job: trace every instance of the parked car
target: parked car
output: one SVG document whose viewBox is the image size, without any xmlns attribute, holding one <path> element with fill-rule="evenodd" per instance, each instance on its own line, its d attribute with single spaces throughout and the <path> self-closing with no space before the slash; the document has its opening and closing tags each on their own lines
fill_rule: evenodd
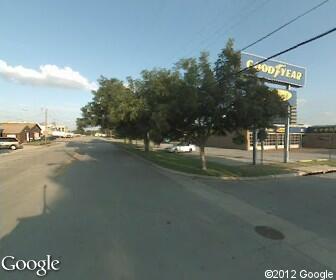
<svg viewBox="0 0 336 280">
<path fill-rule="evenodd" d="M 19 143 L 18 139 L 9 137 L 0 137 L 0 148 L 8 148 L 12 150 L 17 150 L 15 149 L 23 148 L 23 146 Z"/>
<path fill-rule="evenodd" d="M 178 144 L 168 148 L 167 149 L 168 152 L 191 152 L 196 151 L 196 146 L 194 144 L 184 143 L 180 143 Z"/>
</svg>

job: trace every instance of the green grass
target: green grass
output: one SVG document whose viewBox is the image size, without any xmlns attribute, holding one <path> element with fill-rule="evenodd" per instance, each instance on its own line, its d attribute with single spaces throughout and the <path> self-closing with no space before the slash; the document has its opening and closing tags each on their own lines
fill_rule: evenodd
<svg viewBox="0 0 336 280">
<path fill-rule="evenodd" d="M 163 167 L 182 172 L 194 174 L 221 177 L 223 176 L 228 177 L 249 177 L 273 175 L 290 173 L 291 170 L 281 166 L 273 165 L 261 165 L 253 166 L 252 164 L 248 164 L 239 166 L 230 166 L 208 161 L 207 166 L 208 170 L 204 172 L 201 168 L 201 163 L 198 158 L 186 156 L 182 154 L 169 153 L 165 151 L 151 151 L 146 153 L 142 150 L 138 149 L 134 146 L 129 144 L 119 144 L 124 148 L 133 153 L 138 155 Z"/>
</svg>

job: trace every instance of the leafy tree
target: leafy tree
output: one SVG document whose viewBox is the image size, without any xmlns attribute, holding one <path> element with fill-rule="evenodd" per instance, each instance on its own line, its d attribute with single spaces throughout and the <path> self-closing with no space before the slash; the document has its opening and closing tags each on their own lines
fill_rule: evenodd
<svg viewBox="0 0 336 280">
<path fill-rule="evenodd" d="M 180 93 L 179 104 L 176 104 L 179 111 L 173 119 L 175 120 L 176 130 L 182 132 L 185 138 L 192 141 L 199 146 L 200 152 L 200 156 L 203 170 L 207 169 L 205 153 L 205 146 L 208 139 L 212 134 L 223 133 L 225 113 L 225 108 L 223 105 L 223 97 L 218 90 L 213 70 L 209 61 L 209 56 L 207 52 L 202 52 L 198 60 L 193 58 L 180 60 L 177 65 L 182 81 Z"/>
<path fill-rule="evenodd" d="M 233 40 L 229 40 L 225 49 L 220 53 L 217 61 L 215 70 L 217 79 L 221 90 L 228 93 L 227 96 L 230 103 L 228 105 L 227 118 L 230 120 L 228 128 L 230 130 L 246 129 L 253 132 L 254 145 L 253 148 L 253 163 L 256 164 L 256 151 L 257 133 L 258 129 L 272 128 L 275 117 L 280 116 L 284 116 L 286 112 L 286 105 L 276 91 L 271 89 L 265 85 L 263 81 L 257 77 L 255 69 L 251 68 L 245 71 L 240 71 L 240 52 L 233 50 Z"/>
<path fill-rule="evenodd" d="M 83 130 L 84 127 L 93 126 L 100 126 L 102 130 L 109 130 L 113 128 L 118 127 L 115 122 L 111 119 L 110 114 L 113 109 L 118 107 L 118 103 L 120 99 L 120 96 L 124 95 L 127 89 L 122 82 L 116 79 L 109 79 L 102 77 L 98 80 L 99 84 L 99 88 L 97 91 L 93 91 L 93 98 L 91 102 L 81 108 L 82 113 L 82 117 L 77 120 L 77 128 Z"/>
<path fill-rule="evenodd" d="M 149 141 L 152 140 L 156 143 L 161 143 L 164 137 L 168 135 L 172 128 L 167 120 L 169 119 L 170 108 L 172 99 L 178 88 L 179 78 L 177 74 L 169 70 L 163 69 L 155 69 L 150 71 L 144 70 L 141 74 L 141 80 L 133 81 L 135 96 L 137 97 L 137 101 L 140 107 L 138 112 L 137 121 L 138 126 L 142 132 L 145 146 L 145 151 L 149 151 Z"/>
<path fill-rule="evenodd" d="M 244 129 L 252 130 L 255 136 L 258 129 L 270 127 L 275 116 L 284 115 L 285 107 L 281 99 L 260 80 L 253 69 L 244 72 L 240 72 L 240 53 L 233 49 L 233 40 L 229 40 L 226 46 L 219 55 L 214 67 L 209 63 L 209 54 L 203 51 L 198 59 L 192 58 L 180 60 L 172 70 L 162 69 L 146 70 L 142 71 L 140 79 L 134 80 L 128 77 L 128 87 L 119 80 L 102 77 L 99 80 L 99 89 L 93 92 L 93 100 L 82 108 L 82 118 L 77 120 L 78 129 L 82 129 L 86 126 L 99 126 L 103 129 L 113 129 L 114 133 L 121 137 L 126 137 L 130 139 L 144 139 L 145 151 L 149 150 L 149 140 L 159 143 L 165 138 L 190 140 L 199 146 L 202 169 L 206 170 L 205 146 L 209 137 L 216 134 L 223 135 L 227 131 L 240 131 Z"/>
</svg>

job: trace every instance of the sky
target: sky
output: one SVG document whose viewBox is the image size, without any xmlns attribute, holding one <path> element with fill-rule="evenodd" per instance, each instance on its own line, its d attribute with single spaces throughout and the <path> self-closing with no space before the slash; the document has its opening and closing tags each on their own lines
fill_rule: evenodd
<svg viewBox="0 0 336 280">
<path fill-rule="evenodd" d="M 28 1 L 10 0 L 0 0 L 0 121 L 33 121 L 40 122 L 44 120 L 43 108 L 48 108 L 49 120 L 75 128 L 75 119 L 80 116 L 80 108 L 92 99 L 91 90 L 97 89 L 97 80 L 101 75 L 125 80 L 127 76 L 138 77 L 141 70 L 164 67 L 169 68 L 180 58 L 196 56 L 203 50 L 209 51 L 211 60 L 215 61 L 218 54 L 229 38 L 233 38 L 237 49 L 242 48 L 296 16 L 323 1 L 311 0 L 179 0 L 125 0 L 121 1 L 105 0 L 32 0 Z M 298 98 L 298 118 L 300 123 L 311 124 L 336 124 L 336 87 L 334 82 L 336 78 L 336 32 L 319 40 L 276 58 L 279 60 L 305 67 L 307 72 L 306 83 L 304 87 L 297 90 Z M 262 42 L 248 49 L 248 52 L 266 57 L 336 26 L 336 0 L 330 0 L 325 5 Z"/>
</svg>

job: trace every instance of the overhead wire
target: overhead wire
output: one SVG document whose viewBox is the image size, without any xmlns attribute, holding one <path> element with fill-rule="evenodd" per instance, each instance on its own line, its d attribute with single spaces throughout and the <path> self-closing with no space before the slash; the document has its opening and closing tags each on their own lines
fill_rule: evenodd
<svg viewBox="0 0 336 280">
<path fill-rule="evenodd" d="M 333 28 L 328 30 L 322 33 L 311 38 L 301 42 L 291 47 L 279 52 L 264 59 L 258 62 L 239 71 L 236 73 L 240 73 L 254 67 L 263 63 L 269 60 L 279 56 L 283 54 L 298 48 L 302 46 L 312 42 L 319 39 L 336 31 L 336 27 Z"/>
<path fill-rule="evenodd" d="M 316 5 L 303 13 L 297 16 L 285 23 L 280 26 L 267 34 L 263 36 L 257 40 L 251 43 L 240 50 L 241 51 L 243 51 L 253 46 L 269 37 L 278 32 L 284 28 L 291 24 L 310 13 L 316 10 L 328 2 L 330 0 L 325 0 L 323 1 L 317 5 Z"/>
<path fill-rule="evenodd" d="M 218 35 L 222 33 L 224 31 L 226 32 L 238 26 L 239 25 L 256 11 L 262 7 L 270 2 L 269 0 L 264 0 L 257 5 L 252 7 L 252 9 L 247 9 L 251 7 L 251 1 L 248 2 L 246 6 L 242 7 L 238 16 L 236 14 L 231 16 L 227 21 L 218 27 L 215 31 L 210 34 L 210 38 L 212 36 L 218 37 Z M 208 35 L 207 37 L 202 39 L 199 44 L 200 45 L 204 45 L 204 43 L 209 42 L 208 39 L 209 37 Z M 195 50 L 192 50 L 182 55 L 183 57 L 187 57 L 188 56 L 195 52 Z M 236 21 L 232 24 L 225 28 L 233 19 L 238 18 L 238 21 Z M 209 47 L 209 43 L 204 47 L 205 48 Z M 180 57 L 176 57 L 173 59 L 177 59 Z M 213 37 L 212 39 L 210 42 L 213 42 Z M 255 3 L 258 0 L 254 0 Z"/>
</svg>

